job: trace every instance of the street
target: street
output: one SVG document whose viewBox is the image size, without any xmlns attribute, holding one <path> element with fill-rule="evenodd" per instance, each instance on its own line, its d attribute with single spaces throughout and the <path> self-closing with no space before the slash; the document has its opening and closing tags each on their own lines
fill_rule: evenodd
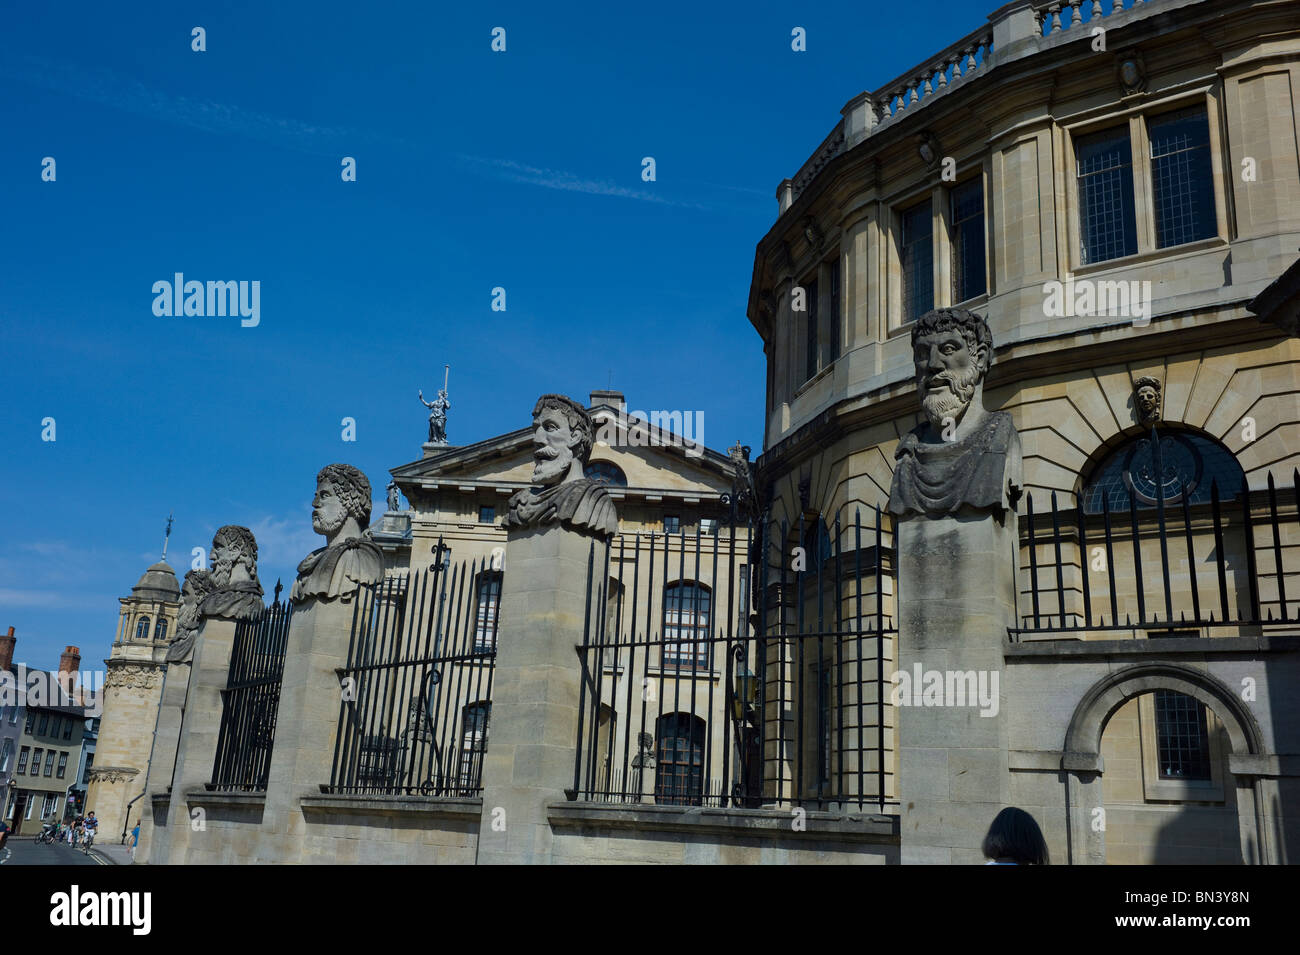
<svg viewBox="0 0 1300 955">
<path fill-rule="evenodd" d="M 0 865 L 111 865 L 92 849 L 89 855 L 64 843 L 56 843 L 49 845 L 37 844 L 32 837 L 15 836 L 11 835 L 4 849 L 0 850 Z"/>
</svg>

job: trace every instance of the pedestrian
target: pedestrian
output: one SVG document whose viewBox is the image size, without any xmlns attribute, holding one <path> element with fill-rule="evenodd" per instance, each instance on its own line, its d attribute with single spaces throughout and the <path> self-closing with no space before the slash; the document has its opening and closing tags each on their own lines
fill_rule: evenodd
<svg viewBox="0 0 1300 955">
<path fill-rule="evenodd" d="M 139 819 L 132 831 L 132 841 L 130 853 L 133 860 L 138 842 L 141 824 Z"/>
<path fill-rule="evenodd" d="M 982 852 L 989 861 L 987 865 L 1050 865 L 1049 852 L 1041 830 L 1032 816 L 1027 812 L 1016 807 L 1006 807 L 995 817 L 983 841 Z"/>
</svg>

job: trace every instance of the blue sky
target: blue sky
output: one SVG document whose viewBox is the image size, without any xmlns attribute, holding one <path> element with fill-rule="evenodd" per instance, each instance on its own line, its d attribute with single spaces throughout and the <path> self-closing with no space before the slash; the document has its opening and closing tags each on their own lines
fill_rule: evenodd
<svg viewBox="0 0 1300 955">
<path fill-rule="evenodd" d="M 308 522 L 315 471 L 334 460 L 361 466 L 381 500 L 388 469 L 419 457 L 427 419 L 415 390 L 431 397 L 451 364 L 449 439 L 464 444 L 522 426 L 538 393 L 557 391 L 580 397 L 612 383 L 634 408 L 703 411 L 707 445 L 761 444 L 764 382 L 761 342 L 744 315 L 755 244 L 775 220 L 775 188 L 821 143 L 851 96 L 884 83 L 980 24 L 994 6 L 931 0 L 920 18 L 891 4 L 642 4 L 629 6 L 193 3 L 9 5 L 0 13 L 0 338 L 3 369 L 0 567 L 0 627 L 16 627 L 20 661 L 53 667 L 64 644 L 80 645 L 86 667 L 108 655 L 121 597 L 159 554 L 168 511 L 177 516 L 168 557 L 180 576 L 224 522 L 255 529 L 267 591 L 319 542 Z M 237 318 L 155 317 L 151 286 L 178 271 L 189 279 L 260 281 L 260 325 L 244 329 Z M 356 157 L 357 182 L 341 182 L 341 157 Z M 792 27 L 807 29 L 808 52 L 790 50 Z M 207 52 L 191 51 L 191 27 L 205 27 Z M 506 52 L 491 52 L 491 29 L 506 28 Z M 657 181 L 641 181 L 642 157 L 655 157 Z M 44 156 L 56 159 L 56 182 L 40 180 Z M 490 310 L 495 286 L 506 288 L 506 312 Z M 41 441 L 43 418 L 55 418 L 57 441 Z M 356 442 L 342 441 L 344 416 L 356 419 Z"/>
</svg>

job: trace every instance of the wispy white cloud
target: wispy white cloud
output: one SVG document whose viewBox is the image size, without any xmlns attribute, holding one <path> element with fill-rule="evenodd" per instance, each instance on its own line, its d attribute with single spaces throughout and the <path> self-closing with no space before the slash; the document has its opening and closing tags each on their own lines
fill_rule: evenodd
<svg viewBox="0 0 1300 955">
<path fill-rule="evenodd" d="M 508 181 L 537 186 L 550 189 L 583 193 L 592 195 L 618 197 L 678 207 L 706 210 L 708 206 L 697 202 L 670 198 L 642 190 L 630 189 L 608 181 L 587 179 L 568 171 L 530 166 L 513 160 L 462 155 L 458 157 L 463 163 L 478 168 L 480 172 Z"/>
<path fill-rule="evenodd" d="M 117 601 L 113 595 L 91 594 L 70 587 L 65 589 L 55 590 L 0 588 L 0 608 L 35 607 L 45 607 L 65 609 L 106 609 L 111 614 Z"/>
<path fill-rule="evenodd" d="M 10 55 L 10 51 L 0 50 L 0 75 L 101 105 L 212 133 L 241 135 L 313 152 L 334 152 L 341 141 L 353 142 L 371 138 L 368 134 L 342 127 L 324 126 L 266 114 L 206 99 L 166 93 L 148 86 L 137 80 L 103 68 L 90 71 L 69 62 L 28 55 Z"/>
<path fill-rule="evenodd" d="M 265 517 L 249 526 L 257 543 L 259 565 L 271 568 L 293 568 L 312 551 L 324 545 L 324 539 L 312 530 L 310 519 L 304 515 L 296 515 L 288 518 Z"/>
</svg>

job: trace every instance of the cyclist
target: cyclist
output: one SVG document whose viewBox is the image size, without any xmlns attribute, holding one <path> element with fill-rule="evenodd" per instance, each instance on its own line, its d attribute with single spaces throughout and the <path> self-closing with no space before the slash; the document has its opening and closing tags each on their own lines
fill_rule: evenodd
<svg viewBox="0 0 1300 955">
<path fill-rule="evenodd" d="M 84 851 L 88 852 L 92 845 L 99 824 L 94 812 L 88 812 L 83 824 L 86 833 L 84 845 Z"/>
</svg>

